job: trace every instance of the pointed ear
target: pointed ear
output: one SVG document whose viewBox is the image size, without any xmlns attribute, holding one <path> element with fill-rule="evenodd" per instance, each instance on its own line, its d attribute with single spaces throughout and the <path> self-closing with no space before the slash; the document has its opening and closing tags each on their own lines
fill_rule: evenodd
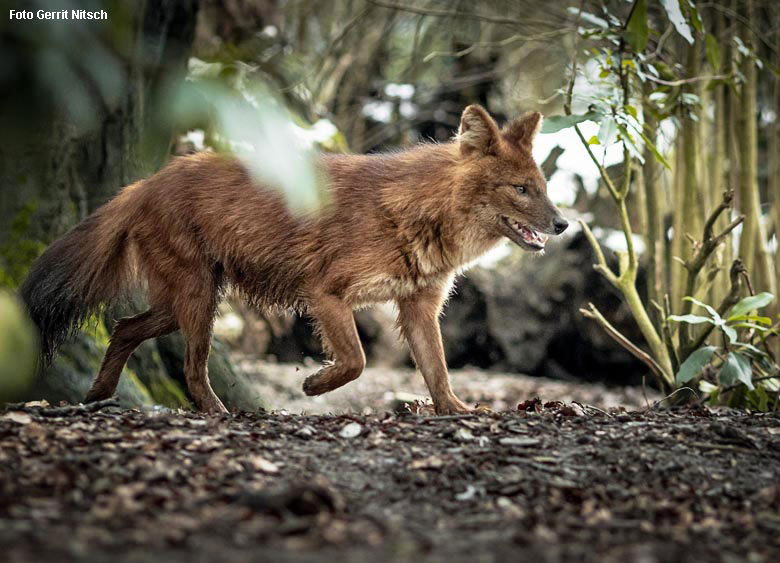
<svg viewBox="0 0 780 563">
<path fill-rule="evenodd" d="M 462 155 L 467 156 L 475 154 L 485 155 L 494 153 L 497 148 L 500 133 L 497 124 L 484 108 L 478 105 L 469 105 L 463 112 L 457 137 Z"/>
<path fill-rule="evenodd" d="M 529 112 L 507 124 L 504 128 L 503 132 L 508 141 L 517 145 L 530 151 L 535 137 L 541 128 L 543 117 L 541 113 L 537 112 Z"/>
</svg>

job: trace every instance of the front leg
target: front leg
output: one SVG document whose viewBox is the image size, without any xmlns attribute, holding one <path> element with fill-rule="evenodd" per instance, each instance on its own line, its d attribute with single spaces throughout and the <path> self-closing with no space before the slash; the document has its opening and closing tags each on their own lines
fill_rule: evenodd
<svg viewBox="0 0 780 563">
<path fill-rule="evenodd" d="M 306 378 L 302 388 L 307 396 L 318 395 L 334 390 L 359 377 L 363 370 L 366 362 L 355 324 L 351 307 L 337 297 L 329 295 L 322 295 L 312 300 L 310 311 L 321 334 L 323 346 L 331 357 L 332 362 L 325 365 L 316 373 Z"/>
<path fill-rule="evenodd" d="M 397 301 L 399 312 L 398 323 L 403 335 L 409 343 L 414 359 L 426 382 L 437 414 L 446 414 L 467 413 L 472 411 L 464 403 L 457 398 L 451 389 L 442 342 L 439 321 L 439 316 L 444 298 L 444 292 L 426 292 L 407 299 Z"/>
</svg>

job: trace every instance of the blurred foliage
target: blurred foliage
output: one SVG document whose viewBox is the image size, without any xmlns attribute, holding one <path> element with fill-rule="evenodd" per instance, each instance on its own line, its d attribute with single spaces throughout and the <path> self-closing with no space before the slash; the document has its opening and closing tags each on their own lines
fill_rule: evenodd
<svg viewBox="0 0 780 563">
<path fill-rule="evenodd" d="M 0 289 L 0 404 L 20 398 L 33 384 L 36 371 L 38 352 L 38 344 L 34 327 L 24 311 L 23 307 L 11 293 Z"/>
<path fill-rule="evenodd" d="M 32 201 L 24 206 L 12 220 L 6 238 L 0 245 L 0 287 L 15 288 L 21 284 L 31 264 L 46 247 L 44 242 L 33 239 L 31 233 L 31 221 L 36 208 L 36 203 Z"/>
</svg>

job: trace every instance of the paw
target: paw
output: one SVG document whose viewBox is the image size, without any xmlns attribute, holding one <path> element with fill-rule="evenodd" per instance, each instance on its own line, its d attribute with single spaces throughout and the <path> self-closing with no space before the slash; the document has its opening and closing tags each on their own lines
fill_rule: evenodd
<svg viewBox="0 0 780 563">
<path fill-rule="evenodd" d="M 475 412 L 456 397 L 453 397 L 439 403 L 435 403 L 435 410 L 437 415 L 446 415 L 469 414 Z"/>
<path fill-rule="evenodd" d="M 307 396 L 314 396 L 322 394 L 328 391 L 329 389 L 326 383 L 323 379 L 321 372 L 318 372 L 307 377 L 303 382 L 302 389 Z"/>
<path fill-rule="evenodd" d="M 475 414 L 494 414 L 495 412 L 494 410 L 487 405 L 478 403 L 475 407 L 472 412 Z"/>
</svg>

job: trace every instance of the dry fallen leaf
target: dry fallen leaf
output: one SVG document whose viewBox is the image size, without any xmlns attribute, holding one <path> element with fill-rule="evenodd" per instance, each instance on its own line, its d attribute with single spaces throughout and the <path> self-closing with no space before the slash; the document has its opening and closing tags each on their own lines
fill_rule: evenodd
<svg viewBox="0 0 780 563">
<path fill-rule="evenodd" d="M 28 414 L 21 412 L 15 411 L 11 411 L 0 417 L 0 420 L 9 420 L 18 424 L 26 425 L 32 422 L 32 417 Z"/>
<path fill-rule="evenodd" d="M 409 468 L 416 469 L 434 469 L 442 467 L 444 464 L 443 460 L 437 456 L 430 456 L 425 458 L 412 461 Z"/>
</svg>

